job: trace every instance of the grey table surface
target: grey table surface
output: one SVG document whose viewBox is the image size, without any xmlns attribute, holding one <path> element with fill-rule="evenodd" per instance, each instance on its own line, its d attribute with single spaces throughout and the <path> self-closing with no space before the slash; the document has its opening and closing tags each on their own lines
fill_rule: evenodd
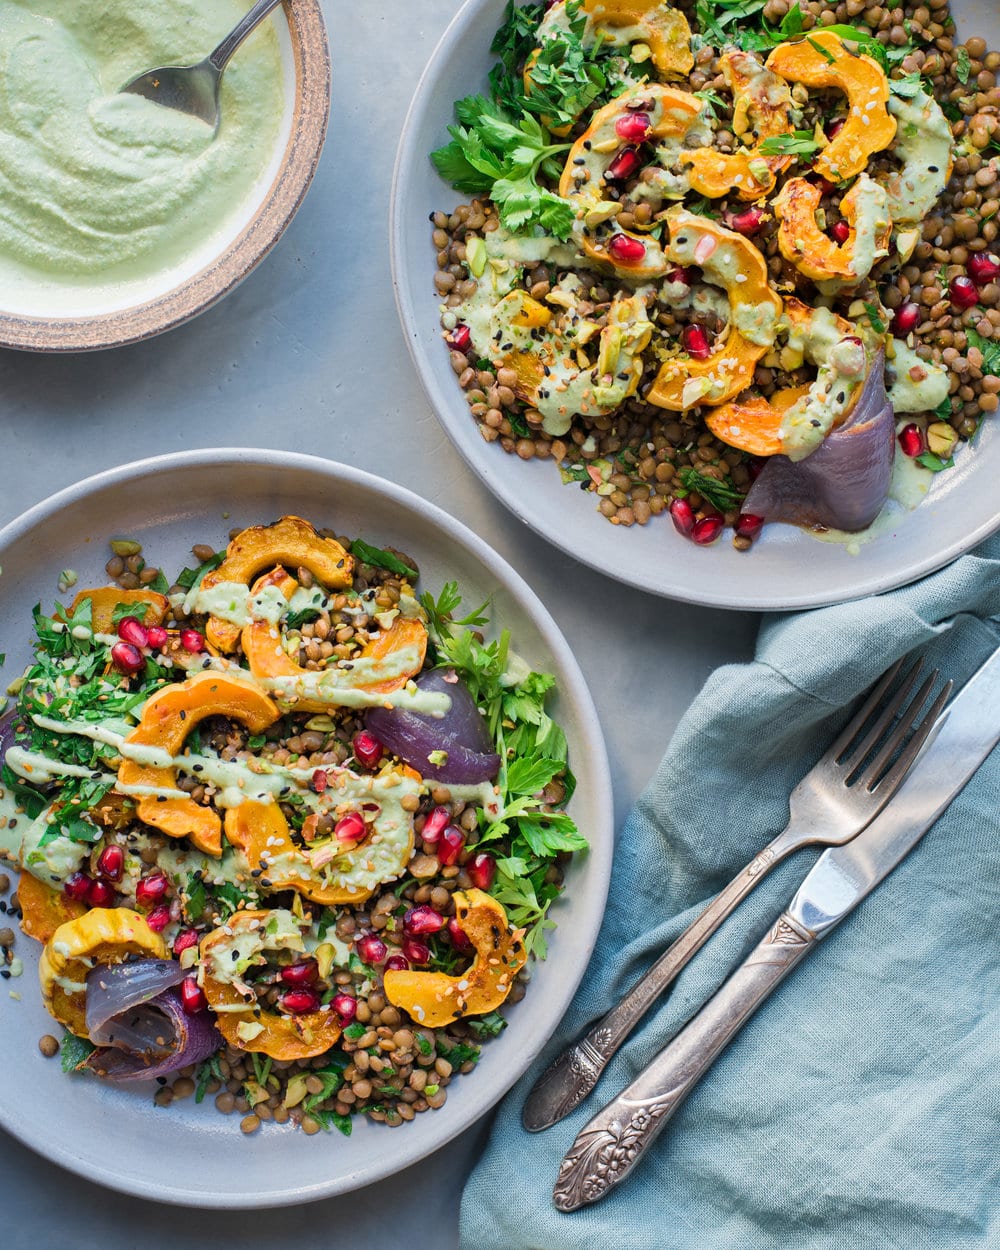
<svg viewBox="0 0 1000 1250">
<path fill-rule="evenodd" d="M 107 466 L 180 449 L 233 444 L 308 451 L 385 476 L 429 497 L 490 541 L 542 597 L 576 652 L 600 712 L 611 761 L 619 825 L 655 767 L 681 714 L 713 667 L 749 656 L 757 624 L 753 615 L 718 612 L 672 603 L 612 584 L 557 552 L 505 511 L 479 484 L 447 440 L 418 385 L 398 324 L 389 275 L 387 209 L 395 145 L 418 76 L 457 6 L 457 0 L 390 0 L 347 7 L 343 0 L 325 0 L 335 65 L 330 135 L 316 180 L 300 212 L 271 256 L 230 298 L 187 326 L 140 346 L 92 355 L 47 357 L 0 351 L 0 427 L 3 431 L 0 525 L 60 488 Z M 445 1250 L 456 1245 L 460 1189 L 489 1132 L 487 1118 L 420 1165 L 353 1195 L 301 1208 L 239 1214 L 164 1207 L 107 1190 L 60 1170 L 0 1130 L 0 1244 L 6 1250 L 119 1248 L 215 1250 L 228 1246 L 309 1249 L 341 1244 L 378 1245 L 381 1250 Z M 609 639 L 606 609 L 596 621 L 593 604 L 607 601 L 609 590 L 615 607 Z"/>
</svg>

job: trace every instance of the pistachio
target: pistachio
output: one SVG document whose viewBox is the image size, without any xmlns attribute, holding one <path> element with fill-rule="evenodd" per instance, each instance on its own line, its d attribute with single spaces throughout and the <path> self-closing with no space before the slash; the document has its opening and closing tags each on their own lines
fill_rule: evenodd
<svg viewBox="0 0 1000 1250">
<path fill-rule="evenodd" d="M 586 214 L 584 219 L 585 225 L 589 228 L 593 228 L 616 216 L 622 206 L 617 201 L 601 201 L 597 202 Z"/>
<path fill-rule="evenodd" d="M 957 434 L 950 424 L 940 421 L 929 424 L 926 433 L 928 449 L 934 454 L 942 458 L 949 457 L 957 439 Z"/>
<path fill-rule="evenodd" d="M 472 275 L 477 278 L 483 275 L 487 262 L 487 254 L 485 242 L 481 237 L 473 236 L 466 239 L 466 263 Z"/>
<path fill-rule="evenodd" d="M 142 545 L 135 540 L 122 538 L 117 538 L 111 540 L 109 545 L 114 554 L 123 558 L 140 554 L 142 550 Z"/>
</svg>

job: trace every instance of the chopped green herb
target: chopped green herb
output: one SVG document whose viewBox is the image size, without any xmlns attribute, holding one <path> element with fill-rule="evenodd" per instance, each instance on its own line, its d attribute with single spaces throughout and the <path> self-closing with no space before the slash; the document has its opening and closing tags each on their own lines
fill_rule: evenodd
<svg viewBox="0 0 1000 1250">
<path fill-rule="evenodd" d="M 964 46 L 960 46 L 957 50 L 954 66 L 955 77 L 964 85 L 968 82 L 971 68 L 971 63 L 970 56 L 967 50 Z"/>
<path fill-rule="evenodd" d="M 830 51 L 816 40 L 809 36 L 806 37 L 808 44 L 825 59 L 830 64 L 834 63 L 836 57 Z"/>
<path fill-rule="evenodd" d="M 413 580 L 417 578 L 419 572 L 412 568 L 390 551 L 374 547 L 359 539 L 352 542 L 350 546 L 351 554 L 365 563 L 384 568 L 390 571 Z"/>
<path fill-rule="evenodd" d="M 864 307 L 870 323 L 876 334 L 884 334 L 886 331 L 886 326 L 880 314 L 879 308 L 874 304 L 865 302 Z"/>
<path fill-rule="evenodd" d="M 934 454 L 928 451 L 916 457 L 916 462 L 931 471 L 937 473 L 954 466 L 954 462 L 953 456 L 945 460 Z"/>
<path fill-rule="evenodd" d="M 797 130 L 792 134 L 772 135 L 763 140 L 759 146 L 760 154 L 768 156 L 789 155 L 811 157 L 822 145 L 814 139 L 813 131 L 803 130 Z"/>
<path fill-rule="evenodd" d="M 693 468 L 687 467 L 679 470 L 678 476 L 686 492 L 698 494 L 720 512 L 727 512 L 740 505 L 744 497 L 729 480 L 720 480 L 703 475 Z"/>
<path fill-rule="evenodd" d="M 87 1059 L 96 1048 L 89 1040 L 81 1038 L 69 1033 L 65 1033 L 60 1043 L 60 1052 L 62 1072 L 69 1073 L 77 1071 L 84 1067 Z"/>
<path fill-rule="evenodd" d="M 367 1031 L 365 1025 L 359 1022 L 354 1022 L 346 1027 L 344 1031 L 344 1036 L 352 1040 L 356 1040 L 362 1036 Z"/>
<path fill-rule="evenodd" d="M 206 574 L 220 566 L 225 557 L 225 551 L 220 551 L 195 569 L 187 568 L 183 569 L 177 578 L 175 584 L 185 589 L 189 590 L 198 585 Z"/>
<path fill-rule="evenodd" d="M 977 348 L 983 356 L 982 372 L 986 375 L 995 376 L 1000 376 L 1000 342 L 985 338 L 974 329 L 970 328 L 966 330 L 967 346 Z"/>
</svg>

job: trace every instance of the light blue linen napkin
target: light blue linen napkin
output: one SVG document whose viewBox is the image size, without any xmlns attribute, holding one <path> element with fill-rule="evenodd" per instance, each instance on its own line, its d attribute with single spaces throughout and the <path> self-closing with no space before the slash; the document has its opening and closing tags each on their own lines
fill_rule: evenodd
<svg viewBox="0 0 1000 1250">
<path fill-rule="evenodd" d="M 551 1191 L 563 1153 L 596 1110 L 635 1076 L 765 932 L 819 852 L 805 851 L 774 871 L 698 956 L 611 1064 L 594 1094 L 563 1123 L 533 1136 L 520 1127 L 521 1104 L 535 1079 L 557 1052 L 611 1006 L 739 868 L 785 824 L 789 791 L 830 742 L 854 699 L 895 659 L 917 648 L 961 683 L 1000 641 L 1000 536 L 920 583 L 862 601 L 763 621 L 754 662 L 716 670 L 684 717 L 652 782 L 626 822 L 617 851 L 606 919 L 585 981 L 554 1040 L 501 1106 L 486 1152 L 468 1182 L 461 1209 L 464 1250 L 978 1250 L 1000 1247 L 1000 749 L 990 758 L 910 857 L 783 983 L 703 1080 L 629 1179 L 593 1207 L 563 1215 L 552 1206 Z"/>
</svg>

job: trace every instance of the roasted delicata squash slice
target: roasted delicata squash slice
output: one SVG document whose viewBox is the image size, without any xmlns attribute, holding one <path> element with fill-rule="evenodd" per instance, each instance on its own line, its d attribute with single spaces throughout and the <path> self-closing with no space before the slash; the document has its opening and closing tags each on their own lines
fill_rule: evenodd
<svg viewBox="0 0 1000 1250">
<path fill-rule="evenodd" d="M 124 604 L 134 608 L 133 614 L 146 626 L 159 626 L 165 618 L 170 606 L 168 598 L 158 592 L 142 588 L 129 590 L 116 587 L 103 587 L 81 590 L 75 595 L 69 614 L 74 615 L 85 600 L 91 601 L 92 627 L 95 633 L 111 634 L 114 629 L 114 613 L 116 608 Z"/>
<path fill-rule="evenodd" d="M 771 205 L 779 221 L 778 242 L 783 256 L 797 267 L 800 272 L 825 288 L 829 283 L 832 289 L 855 286 L 867 276 L 876 262 L 887 255 L 891 226 L 887 191 L 863 172 L 840 202 L 840 208 L 849 229 L 846 239 L 840 245 L 818 228 L 816 214 L 822 195 L 820 185 L 800 177 L 789 179 Z"/>
</svg>

